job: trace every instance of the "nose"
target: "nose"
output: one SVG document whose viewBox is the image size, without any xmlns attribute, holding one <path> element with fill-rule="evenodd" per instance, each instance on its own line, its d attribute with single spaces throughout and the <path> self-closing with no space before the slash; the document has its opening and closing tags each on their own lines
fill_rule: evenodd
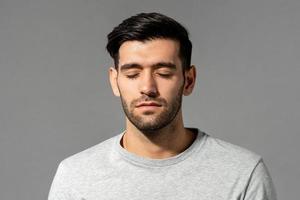
<svg viewBox="0 0 300 200">
<path fill-rule="evenodd" d="M 145 73 L 141 80 L 140 86 L 140 90 L 141 94 L 146 95 L 150 97 L 154 97 L 158 96 L 157 84 L 156 81 L 151 73 Z"/>
</svg>

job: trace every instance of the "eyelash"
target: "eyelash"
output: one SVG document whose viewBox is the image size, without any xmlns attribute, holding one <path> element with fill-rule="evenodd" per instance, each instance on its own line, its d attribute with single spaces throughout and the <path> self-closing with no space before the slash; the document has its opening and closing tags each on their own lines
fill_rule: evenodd
<svg viewBox="0 0 300 200">
<path fill-rule="evenodd" d="M 131 79 L 135 79 L 140 75 L 136 74 L 133 74 L 135 75 L 126 75 L 127 78 Z M 159 74 L 160 76 L 165 78 L 169 78 L 173 75 L 169 74 Z"/>
<path fill-rule="evenodd" d="M 132 79 L 136 79 L 138 76 L 138 74 L 134 74 L 136 75 L 126 75 L 127 78 Z"/>
</svg>

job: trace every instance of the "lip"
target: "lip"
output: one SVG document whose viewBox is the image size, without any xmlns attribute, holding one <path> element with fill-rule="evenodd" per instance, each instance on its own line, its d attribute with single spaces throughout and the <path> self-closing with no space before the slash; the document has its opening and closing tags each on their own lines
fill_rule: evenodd
<svg viewBox="0 0 300 200">
<path fill-rule="evenodd" d="M 136 107 L 144 107 L 142 106 L 150 107 L 155 106 L 156 107 L 160 107 L 161 105 L 155 102 L 141 102 L 143 103 L 139 103 Z"/>
</svg>

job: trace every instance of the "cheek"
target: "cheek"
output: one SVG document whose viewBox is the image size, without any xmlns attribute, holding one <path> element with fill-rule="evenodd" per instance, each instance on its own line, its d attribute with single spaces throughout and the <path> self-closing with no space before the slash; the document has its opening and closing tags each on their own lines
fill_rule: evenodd
<svg viewBox="0 0 300 200">
<path fill-rule="evenodd" d="M 168 102 L 170 102 L 174 100 L 176 97 L 177 99 L 177 95 L 181 89 L 182 85 L 176 85 L 176 87 L 174 87 L 174 85 L 170 87 L 168 87 L 166 86 L 161 88 L 160 93 L 162 97 L 163 98 Z"/>
<path fill-rule="evenodd" d="M 183 78 L 182 78 L 178 76 L 176 76 L 173 80 L 169 81 L 161 82 L 161 91 L 163 91 L 167 94 L 171 96 L 174 96 L 176 94 L 182 89 L 184 82 Z"/>
<path fill-rule="evenodd" d="M 136 91 L 135 85 L 133 84 L 131 84 L 127 82 L 125 82 L 121 80 L 120 81 L 119 79 L 118 84 L 119 91 L 123 98 L 124 99 L 127 101 L 129 101 L 134 98 Z"/>
</svg>

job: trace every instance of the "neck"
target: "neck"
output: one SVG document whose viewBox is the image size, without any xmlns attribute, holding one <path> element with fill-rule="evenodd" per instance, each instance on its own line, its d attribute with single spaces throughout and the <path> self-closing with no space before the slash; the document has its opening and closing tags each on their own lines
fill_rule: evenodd
<svg viewBox="0 0 300 200">
<path fill-rule="evenodd" d="M 161 129 L 154 132 L 145 133 L 138 130 L 127 118 L 126 123 L 126 131 L 122 139 L 122 144 L 125 149 L 130 152 L 140 156 L 155 159 L 161 159 L 171 157 L 176 155 L 182 152 L 190 146 L 193 142 L 196 136 L 188 129 L 184 128 L 181 111 L 180 111 L 174 120 L 167 126 Z"/>
</svg>

